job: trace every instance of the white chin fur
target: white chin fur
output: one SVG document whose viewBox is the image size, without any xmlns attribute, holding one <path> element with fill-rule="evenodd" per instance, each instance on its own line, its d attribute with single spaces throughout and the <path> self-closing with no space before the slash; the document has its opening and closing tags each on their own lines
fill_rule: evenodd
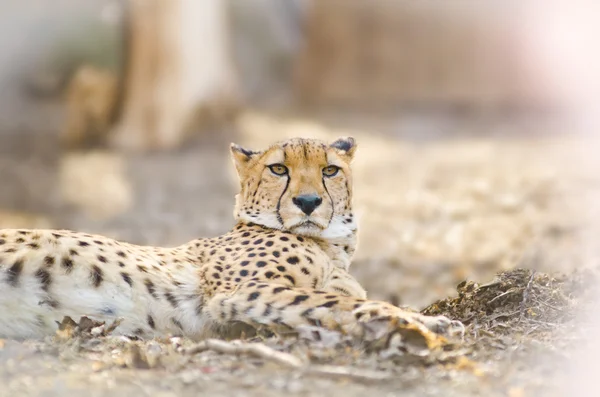
<svg viewBox="0 0 600 397">
<path fill-rule="evenodd" d="M 249 223 L 255 223 L 270 228 L 280 230 L 289 230 L 295 234 L 321 238 L 326 239 L 331 239 L 344 238 L 349 236 L 356 230 L 356 226 L 354 222 L 348 223 L 344 223 L 344 217 L 333 217 L 329 225 L 324 229 L 322 229 L 315 225 L 287 228 L 279 222 L 279 219 L 275 213 L 265 213 L 257 215 L 249 215 L 243 213 L 239 215 L 239 220 Z"/>
<path fill-rule="evenodd" d="M 356 226 L 354 222 L 348 223 L 344 223 L 344 217 L 334 216 L 329 225 L 326 229 L 321 232 L 320 237 L 324 239 L 334 239 L 348 237 L 356 230 Z"/>
</svg>

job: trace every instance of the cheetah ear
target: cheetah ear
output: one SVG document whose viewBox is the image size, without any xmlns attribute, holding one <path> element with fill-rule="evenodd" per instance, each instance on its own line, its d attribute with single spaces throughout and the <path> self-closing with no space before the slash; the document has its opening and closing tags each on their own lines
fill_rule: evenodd
<svg viewBox="0 0 600 397">
<path fill-rule="evenodd" d="M 354 138 L 350 137 L 342 137 L 330 144 L 330 147 L 334 148 L 339 154 L 346 157 L 352 161 L 357 146 Z"/>
<path fill-rule="evenodd" d="M 246 149 L 232 142 L 230 146 L 231 155 L 235 165 L 238 172 L 246 168 L 250 160 L 254 158 L 262 152 L 253 151 Z"/>
</svg>

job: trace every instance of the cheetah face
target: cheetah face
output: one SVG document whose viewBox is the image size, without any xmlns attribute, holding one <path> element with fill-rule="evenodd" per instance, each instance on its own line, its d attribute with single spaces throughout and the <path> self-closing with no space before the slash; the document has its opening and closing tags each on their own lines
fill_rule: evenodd
<svg viewBox="0 0 600 397">
<path fill-rule="evenodd" d="M 238 221 L 258 224 L 271 228 L 293 232 L 295 234 L 326 238 L 339 238 L 351 235 L 356 229 L 351 203 L 352 189 L 350 164 L 356 148 L 354 138 L 339 138 L 331 144 L 318 140 L 297 138 L 277 143 L 263 151 L 251 151 L 234 144 L 231 145 L 232 156 L 240 179 L 241 191 L 236 197 L 234 215 Z"/>
</svg>

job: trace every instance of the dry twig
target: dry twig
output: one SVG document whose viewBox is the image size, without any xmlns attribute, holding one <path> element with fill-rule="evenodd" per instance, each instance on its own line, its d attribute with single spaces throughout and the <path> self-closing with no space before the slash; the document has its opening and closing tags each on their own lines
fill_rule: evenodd
<svg viewBox="0 0 600 397">
<path fill-rule="evenodd" d="M 294 368 L 300 368 L 304 366 L 303 361 L 291 354 L 278 351 L 263 344 L 259 343 L 244 343 L 240 341 L 229 342 L 216 339 L 208 339 L 182 351 L 183 353 L 191 355 L 203 352 L 209 350 L 225 354 L 233 354 L 235 355 L 246 354 L 261 358 Z"/>
<path fill-rule="evenodd" d="M 519 322 L 523 319 L 525 312 L 526 307 L 528 298 L 529 298 L 529 294 L 531 290 L 532 283 L 534 279 L 536 272 L 535 270 L 532 270 L 531 275 L 526 286 L 526 287 L 523 292 L 522 299 L 520 306 L 520 313 Z"/>
<path fill-rule="evenodd" d="M 386 372 L 369 370 L 350 367 L 322 365 L 318 366 L 312 366 L 307 368 L 306 374 L 332 377 L 344 377 L 351 378 L 354 380 L 366 382 L 374 382 L 391 379 L 391 374 Z"/>
</svg>

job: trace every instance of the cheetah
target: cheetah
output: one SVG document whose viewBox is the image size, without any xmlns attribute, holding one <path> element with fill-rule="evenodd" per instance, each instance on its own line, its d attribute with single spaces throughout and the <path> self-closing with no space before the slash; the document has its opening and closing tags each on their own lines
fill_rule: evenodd
<svg viewBox="0 0 600 397">
<path fill-rule="evenodd" d="M 239 177 L 240 189 L 234 208 L 235 225 L 231 231 L 215 238 L 200 238 L 173 248 L 163 248 L 139 246 L 96 235 L 63 230 L 0 230 L 0 337 L 17 339 L 42 337 L 56 332 L 56 324 L 66 315 L 75 318 L 84 315 L 99 321 L 123 320 L 115 332 L 145 338 L 176 334 L 196 339 L 226 335 L 240 329 L 265 329 L 275 332 L 296 330 L 303 326 L 320 326 L 354 335 L 364 332 L 361 323 L 374 318 L 389 320 L 390 326 L 417 329 L 431 341 L 443 339 L 463 325 L 442 316 L 432 317 L 396 307 L 389 303 L 367 299 L 365 290 L 348 272 L 357 241 L 357 222 L 353 213 L 351 164 L 357 145 L 352 137 L 343 137 L 331 143 L 311 139 L 297 138 L 276 143 L 265 150 L 253 151 L 231 143 L 231 155 Z"/>
</svg>

